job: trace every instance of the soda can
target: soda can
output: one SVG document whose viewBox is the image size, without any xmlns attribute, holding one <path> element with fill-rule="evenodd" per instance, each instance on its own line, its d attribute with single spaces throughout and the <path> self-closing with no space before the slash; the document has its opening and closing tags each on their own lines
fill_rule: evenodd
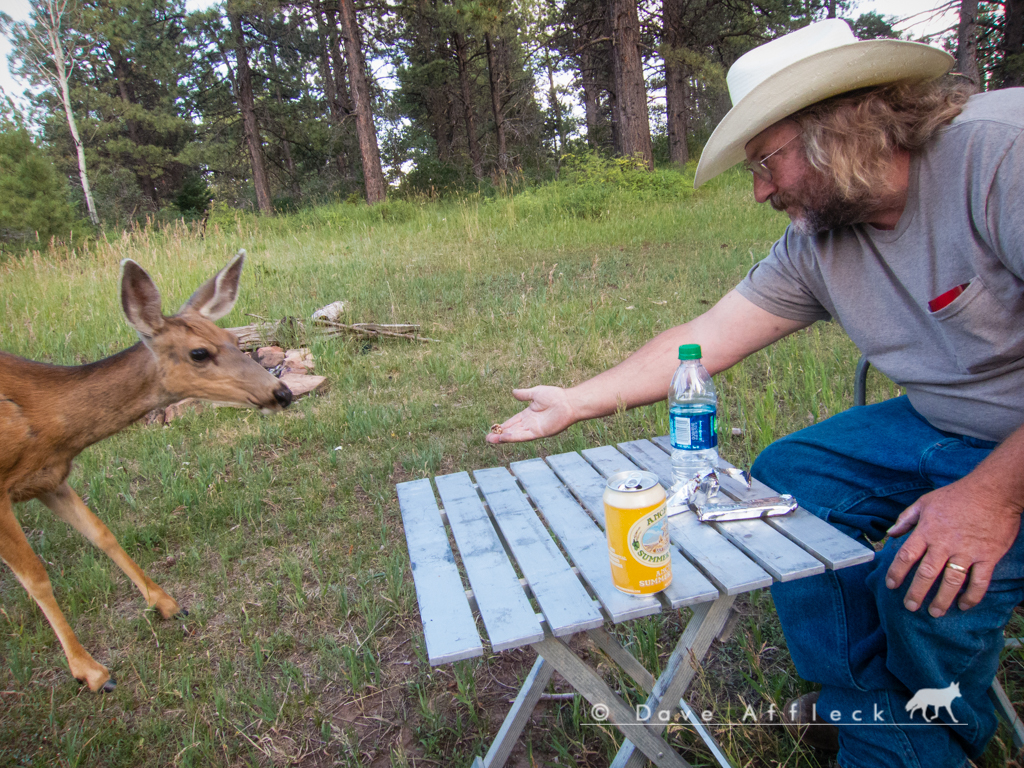
<svg viewBox="0 0 1024 768">
<path fill-rule="evenodd" d="M 669 535 L 666 512 L 666 493 L 655 474 L 646 471 L 632 470 L 616 473 L 609 478 L 603 496 L 611 571 L 615 587 L 626 593 L 641 595 L 656 593 L 667 587 L 672 579 Z"/>
</svg>

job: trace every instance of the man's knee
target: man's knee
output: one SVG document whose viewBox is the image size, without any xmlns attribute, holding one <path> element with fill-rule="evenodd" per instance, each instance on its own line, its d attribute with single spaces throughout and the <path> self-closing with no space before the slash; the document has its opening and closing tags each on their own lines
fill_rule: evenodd
<svg viewBox="0 0 1024 768">
<path fill-rule="evenodd" d="M 785 474 L 787 447 L 785 443 L 787 438 L 782 438 L 767 446 L 756 458 L 751 468 L 751 475 L 760 481 L 781 492 L 781 489 L 777 487 L 778 479 Z"/>
<path fill-rule="evenodd" d="M 912 570 L 899 588 L 889 589 L 885 583 L 885 577 L 898 548 L 898 542 L 892 542 L 876 555 L 875 565 L 866 583 L 873 594 L 880 621 L 888 643 L 888 666 L 900 678 L 911 668 L 914 672 L 914 679 L 902 679 L 911 691 L 926 687 L 942 687 L 955 679 L 967 687 L 976 687 L 981 694 L 988 686 L 995 671 L 1003 641 L 1002 632 L 1013 606 L 1013 601 L 1005 595 L 993 592 L 978 606 L 963 612 L 954 604 L 944 617 L 934 618 L 928 612 L 928 607 L 939 587 L 934 585 L 917 611 L 909 611 L 903 603 L 916 571 Z"/>
</svg>

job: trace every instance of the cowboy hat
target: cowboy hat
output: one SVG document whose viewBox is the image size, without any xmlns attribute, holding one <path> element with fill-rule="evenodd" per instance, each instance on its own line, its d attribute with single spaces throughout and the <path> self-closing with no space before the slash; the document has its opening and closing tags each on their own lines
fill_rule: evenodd
<svg viewBox="0 0 1024 768">
<path fill-rule="evenodd" d="M 847 22 L 840 19 L 828 19 L 807 26 L 762 45 L 741 56 L 729 69 L 727 82 L 733 107 L 716 127 L 702 152 L 693 185 L 699 186 L 745 158 L 744 147 L 751 139 L 776 122 L 814 103 L 855 89 L 897 82 L 934 79 L 946 73 L 955 60 L 945 52 L 925 44 L 889 39 L 858 41 Z"/>
</svg>

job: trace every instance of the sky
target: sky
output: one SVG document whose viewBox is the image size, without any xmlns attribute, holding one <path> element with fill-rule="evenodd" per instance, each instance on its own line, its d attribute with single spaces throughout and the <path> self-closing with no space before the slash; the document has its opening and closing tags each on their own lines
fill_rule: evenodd
<svg viewBox="0 0 1024 768">
<path fill-rule="evenodd" d="M 10 46 L 5 36 L 0 36 L 0 86 L 6 94 L 13 95 L 20 94 L 24 87 L 13 79 L 9 72 L 7 59 L 10 52 Z M 29 0 L 0 0 L 0 9 L 16 20 L 24 20 L 28 18 L 29 10 Z"/>
<path fill-rule="evenodd" d="M 905 19 L 905 23 L 897 24 L 897 28 L 909 32 L 911 36 L 918 37 L 944 29 L 956 23 L 956 13 L 948 13 L 942 18 L 936 18 L 930 10 L 940 4 L 943 0 L 860 0 L 853 12 L 853 16 L 868 11 L 874 11 L 884 16 L 895 16 L 899 19 Z M 13 78 L 8 70 L 8 58 L 10 47 L 6 39 L 0 35 L 0 89 L 17 100 L 25 88 L 25 84 Z M 30 7 L 29 0 L 0 0 L 0 9 L 16 20 L 27 20 Z M 213 0 L 187 0 L 186 4 L 189 10 L 205 7 L 212 4 Z"/>
</svg>

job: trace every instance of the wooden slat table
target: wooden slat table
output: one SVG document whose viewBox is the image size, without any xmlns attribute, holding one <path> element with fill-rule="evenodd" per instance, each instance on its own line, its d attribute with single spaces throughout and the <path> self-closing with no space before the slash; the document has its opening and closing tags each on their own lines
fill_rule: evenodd
<svg viewBox="0 0 1024 768">
<path fill-rule="evenodd" d="M 788 517 L 706 524 L 689 511 L 670 518 L 673 582 L 656 596 L 636 597 L 619 592 L 612 583 L 605 537 L 602 495 L 607 477 L 619 471 L 640 468 L 655 472 L 666 487 L 672 485 L 667 438 L 661 437 L 512 463 L 510 469 L 500 467 L 446 475 L 428 479 L 399 483 L 397 487 L 429 662 L 438 665 L 530 644 L 539 654 L 487 755 L 475 761 L 474 767 L 501 768 L 553 672 L 557 671 L 593 705 L 601 705 L 626 738 L 612 766 L 637 768 L 648 758 L 661 768 L 685 768 L 689 766 L 660 736 L 696 673 L 696 667 L 726 624 L 737 594 L 871 560 L 874 553 L 800 508 Z M 603 626 L 690 605 L 693 614 L 659 678 L 655 679 Z M 569 647 L 567 639 L 582 631 L 647 692 L 649 717 L 643 721 Z M 771 495 L 771 490 L 755 481 L 751 489 L 724 477 L 721 489 L 737 500 Z M 706 728 L 697 729 L 723 768 L 729 768 L 726 759 Z M 450 544 L 449 531 L 461 561 L 461 569 Z M 478 615 L 487 641 L 482 638 L 474 613 Z"/>
</svg>

